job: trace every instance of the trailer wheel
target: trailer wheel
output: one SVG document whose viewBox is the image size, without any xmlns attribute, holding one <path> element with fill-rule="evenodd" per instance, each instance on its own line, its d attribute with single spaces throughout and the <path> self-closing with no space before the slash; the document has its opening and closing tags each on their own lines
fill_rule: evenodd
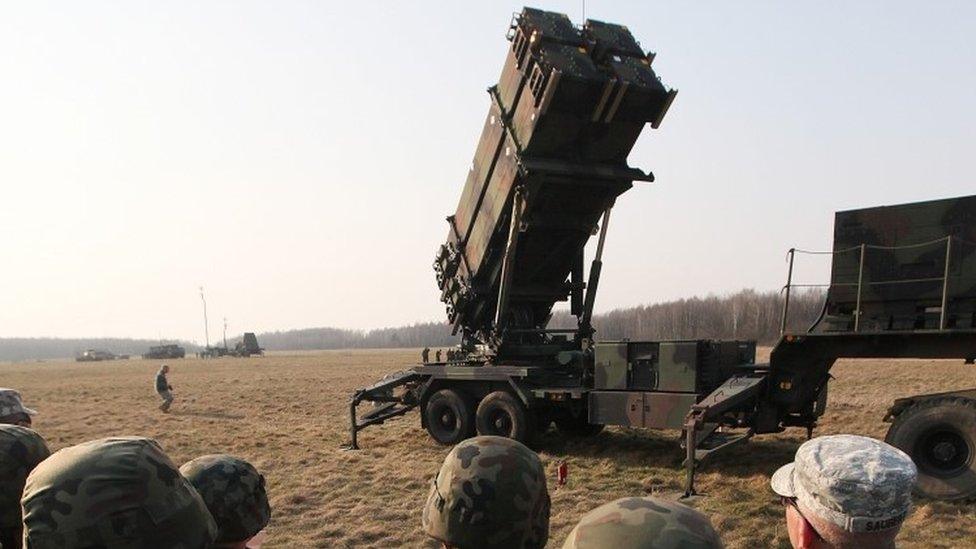
<svg viewBox="0 0 976 549">
<path fill-rule="evenodd" d="M 438 443 L 444 445 L 454 445 L 473 435 L 475 426 L 472 411 L 473 406 L 463 397 L 455 391 L 450 389 L 443 389 L 433 394 L 428 400 L 423 410 L 426 426 L 429 434 Z"/>
<path fill-rule="evenodd" d="M 909 406 L 895 418 L 885 438 L 886 442 L 901 449 L 910 455 L 918 468 L 918 481 L 914 490 L 922 496 L 943 500 L 964 500 L 976 498 L 976 400 L 956 397 L 943 397 L 924 400 Z"/>
<path fill-rule="evenodd" d="M 590 424 L 585 410 L 580 413 L 575 415 L 568 413 L 557 418 L 556 421 L 556 426 L 562 434 L 572 437 L 589 437 L 597 435 L 604 429 L 604 425 L 600 424 Z"/>
<path fill-rule="evenodd" d="M 505 391 L 495 391 L 486 396 L 478 406 L 476 414 L 476 422 L 478 434 L 500 436 L 514 439 L 527 444 L 535 429 L 532 424 L 531 417 L 526 408 L 514 395 Z"/>
</svg>

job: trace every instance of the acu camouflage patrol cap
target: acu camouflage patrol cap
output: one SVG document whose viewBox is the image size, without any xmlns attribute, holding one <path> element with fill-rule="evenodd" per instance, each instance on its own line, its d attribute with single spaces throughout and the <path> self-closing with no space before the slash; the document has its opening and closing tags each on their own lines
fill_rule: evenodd
<svg viewBox="0 0 976 549">
<path fill-rule="evenodd" d="M 21 524 L 22 518 L 20 501 L 28 474 L 41 462 L 50 456 L 50 451 L 42 437 L 30 428 L 13 425 L 0 424 L 0 528 L 16 527 Z"/>
<path fill-rule="evenodd" d="M 503 549 L 523 549 L 544 548 L 548 539 L 550 503 L 543 466 L 536 453 L 514 439 L 494 436 L 479 436 L 459 443 L 449 453 L 435 479 L 423 511 L 422 522 L 424 530 L 429 536 L 462 549 L 498 548 Z"/>
<path fill-rule="evenodd" d="M 180 467 L 180 472 L 196 489 L 203 499 L 218 527 L 217 543 L 244 541 L 250 539 L 266 527 L 270 520 L 271 510 L 267 496 L 264 477 L 247 461 L 225 454 L 203 456 L 190 461 Z"/>
<path fill-rule="evenodd" d="M 36 411 L 23 405 L 20 393 L 16 390 L 8 388 L 0 388 L 0 418 L 17 414 L 37 415 Z"/>
<path fill-rule="evenodd" d="M 631 497 L 620 499 L 600 506 L 586 514 L 571 532 L 561 548 L 566 549 L 678 549 L 719 548 L 723 547 L 721 540 L 706 516 L 691 508 L 675 502 L 653 497 Z"/>
<path fill-rule="evenodd" d="M 772 475 L 771 487 L 778 495 L 793 498 L 820 517 L 849 532 L 873 532 L 899 527 L 908 513 L 911 503 L 911 493 L 917 477 L 917 469 L 909 456 L 899 449 L 877 440 L 856 435 L 836 435 L 815 438 L 802 444 L 797 451 L 794 462 L 782 467 Z"/>
<path fill-rule="evenodd" d="M 210 547 L 216 536 L 216 526 L 202 499 L 154 440 L 137 437 L 119 437 L 91 441 L 58 451 L 38 466 L 28 477 L 22 498 L 25 549 L 138 548 L 197 549 Z"/>
</svg>

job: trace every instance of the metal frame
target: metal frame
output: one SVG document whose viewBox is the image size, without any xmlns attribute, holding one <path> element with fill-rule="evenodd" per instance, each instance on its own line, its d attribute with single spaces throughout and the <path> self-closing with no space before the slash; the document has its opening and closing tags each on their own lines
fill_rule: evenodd
<svg viewBox="0 0 976 549">
<path fill-rule="evenodd" d="M 695 495 L 694 478 L 698 464 L 709 455 L 757 434 L 781 431 L 781 427 L 795 426 L 806 427 L 810 436 L 818 418 L 802 410 L 816 401 L 830 376 L 829 372 L 836 360 L 843 358 L 911 358 L 934 359 L 966 358 L 972 355 L 976 346 L 976 329 L 932 330 L 818 333 L 784 336 L 772 351 L 769 365 L 758 364 L 749 371 L 732 377 L 724 384 L 693 406 L 685 420 L 684 433 L 687 469 L 685 496 Z M 736 434 L 715 432 L 728 412 L 744 412 L 746 424 L 732 426 L 749 428 L 747 432 Z M 702 444 L 714 432 L 721 440 L 710 444 Z M 794 388 L 799 388 L 799 393 L 790 393 Z"/>
<path fill-rule="evenodd" d="M 853 333 L 860 333 L 860 319 L 862 315 L 861 303 L 863 288 L 863 273 L 867 249 L 901 250 L 928 246 L 944 242 L 946 247 L 944 272 L 942 277 L 930 278 L 889 280 L 869 283 L 870 286 L 924 282 L 942 282 L 942 288 L 939 330 L 946 330 L 949 284 L 951 264 L 952 242 L 956 237 L 950 234 L 945 237 L 924 243 L 900 246 L 887 246 L 871 245 L 863 243 L 858 246 L 834 251 L 809 251 L 792 248 L 788 251 L 789 261 L 787 280 L 780 292 L 785 292 L 780 334 L 782 336 L 786 335 L 787 329 L 791 289 L 795 287 L 816 287 L 829 289 L 836 286 L 857 286 L 855 312 Z M 811 255 L 834 255 L 850 252 L 858 249 L 860 254 L 857 283 L 801 284 L 792 284 L 796 252 Z"/>
<path fill-rule="evenodd" d="M 831 366 L 839 358 L 965 358 L 971 356 L 976 345 L 976 329 L 947 329 L 952 246 L 953 234 L 939 239 L 918 244 L 891 247 L 865 244 L 834 251 L 811 251 L 790 249 L 781 325 L 781 339 L 772 351 L 767 371 L 759 369 L 746 376 L 735 376 L 692 408 L 685 421 L 686 468 L 686 496 L 695 494 L 694 477 L 697 464 L 708 455 L 759 433 L 775 431 L 787 426 L 806 426 L 810 437 L 818 417 L 805 407 L 813 404 L 826 386 Z M 942 289 L 939 325 L 937 329 L 863 331 L 861 323 L 863 288 L 868 285 L 902 284 L 914 282 L 942 282 Z M 810 332 L 798 335 L 787 335 L 790 295 L 792 287 L 830 287 L 857 286 L 853 330 L 821 333 Z M 865 258 L 869 249 L 897 250 L 936 245 L 945 242 L 944 276 L 938 278 L 904 279 L 864 283 Z M 795 254 L 832 255 L 859 252 L 857 283 L 793 284 Z M 736 410 L 748 412 L 748 432 L 737 435 L 716 432 L 724 414 Z"/>
<path fill-rule="evenodd" d="M 418 406 L 420 402 L 409 402 L 386 393 L 398 387 L 424 379 L 424 376 L 415 370 L 407 370 L 398 373 L 369 387 L 356 391 L 350 402 L 350 431 L 351 439 L 348 448 L 354 450 L 358 450 L 358 432 L 372 425 L 381 424 L 389 419 L 403 415 Z M 364 401 L 377 402 L 383 402 L 383 405 L 366 413 L 361 418 L 361 422 L 357 417 L 357 405 Z"/>
</svg>

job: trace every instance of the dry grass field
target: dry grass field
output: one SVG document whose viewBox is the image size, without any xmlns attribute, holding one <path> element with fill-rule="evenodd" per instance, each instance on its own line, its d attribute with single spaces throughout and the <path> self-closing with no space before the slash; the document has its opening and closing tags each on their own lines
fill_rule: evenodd
<svg viewBox="0 0 976 549">
<path fill-rule="evenodd" d="M 269 356 L 265 358 L 169 361 L 177 399 L 169 416 L 159 412 L 151 381 L 159 362 L 138 360 L 103 363 L 54 362 L 0 365 L 0 385 L 21 389 L 27 404 L 40 410 L 34 425 L 55 450 L 85 440 L 114 435 L 142 435 L 156 438 L 177 464 L 206 453 L 228 452 L 250 460 L 266 475 L 274 512 L 266 547 L 432 547 L 420 530 L 421 510 L 431 479 L 448 449 L 434 445 L 421 429 L 416 413 L 361 433 L 362 451 L 346 452 L 339 447 L 348 440 L 348 399 L 352 391 L 416 359 L 418 352 L 382 350 Z M 590 440 L 566 442 L 551 433 L 542 440 L 541 455 L 553 479 L 557 462 L 565 459 L 570 467 L 568 484 L 552 491 L 551 547 L 558 547 L 580 516 L 595 506 L 621 496 L 678 492 L 682 484 L 681 456 L 675 432 L 650 432 L 613 428 Z M 797 430 L 784 435 L 759 437 L 705 465 L 698 486 L 707 495 L 693 504 L 708 513 L 730 547 L 788 547 L 779 504 L 768 489 L 768 477 L 778 466 L 790 460 L 804 433 Z M 887 426 L 880 419 L 893 397 L 976 385 L 976 368 L 956 362 L 924 361 L 844 361 L 835 367 L 827 414 L 818 434 L 854 432 L 883 438 Z M 900 539 L 904 547 L 976 547 L 976 507 L 921 500 L 905 525 Z"/>
</svg>

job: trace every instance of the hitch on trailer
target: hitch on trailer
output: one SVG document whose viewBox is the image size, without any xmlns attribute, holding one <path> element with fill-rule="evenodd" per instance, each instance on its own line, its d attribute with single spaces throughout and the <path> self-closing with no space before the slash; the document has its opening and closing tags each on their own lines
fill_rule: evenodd
<svg viewBox="0 0 976 549">
<path fill-rule="evenodd" d="M 733 376 L 698 403 L 692 406 L 685 420 L 683 445 L 686 451 L 686 457 L 683 464 L 687 472 L 684 497 L 698 495 L 693 484 L 697 465 L 711 454 L 746 441 L 754 435 L 755 431 L 751 426 L 744 432 L 729 432 L 720 430 L 722 415 L 741 406 L 758 395 L 760 391 L 765 385 L 768 373 L 759 368 L 754 372 Z"/>
<path fill-rule="evenodd" d="M 425 376 L 413 370 L 405 370 L 391 375 L 371 386 L 356 391 L 350 401 L 350 427 L 351 441 L 347 448 L 353 450 L 358 450 L 358 432 L 372 425 L 381 424 L 387 420 L 401 416 L 418 406 L 414 393 L 408 389 L 398 396 L 395 395 L 395 389 L 415 383 Z M 357 419 L 357 406 L 364 401 L 380 404 Z"/>
</svg>

